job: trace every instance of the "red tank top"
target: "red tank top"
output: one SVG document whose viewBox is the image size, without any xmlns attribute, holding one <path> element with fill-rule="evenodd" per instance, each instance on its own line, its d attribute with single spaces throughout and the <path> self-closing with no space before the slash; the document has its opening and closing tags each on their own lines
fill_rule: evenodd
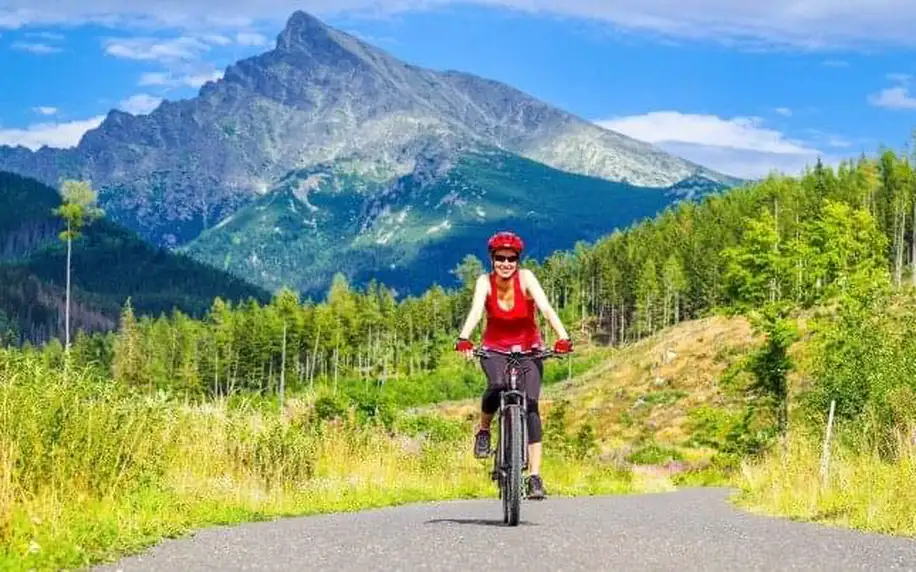
<svg viewBox="0 0 916 572">
<path fill-rule="evenodd" d="M 514 300 L 512 309 L 506 311 L 500 307 L 497 298 L 496 274 L 490 273 L 490 292 L 486 299 L 487 323 L 481 342 L 484 347 L 505 351 L 511 351 L 513 346 L 518 345 L 525 351 L 535 347 L 544 346 L 535 319 L 536 306 L 534 301 L 526 298 L 522 290 L 519 271 L 513 277 Z"/>
</svg>

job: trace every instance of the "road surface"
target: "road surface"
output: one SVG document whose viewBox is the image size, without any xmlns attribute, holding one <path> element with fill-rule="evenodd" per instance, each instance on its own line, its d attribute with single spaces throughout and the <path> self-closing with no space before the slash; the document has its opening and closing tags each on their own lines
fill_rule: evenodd
<svg viewBox="0 0 916 572">
<path fill-rule="evenodd" d="M 501 503 L 496 499 L 423 504 L 351 513 L 295 518 L 203 530 L 187 538 L 165 541 L 141 555 L 129 557 L 98 570 L 140 571 L 145 570 L 336 570 L 471 570 L 475 569 L 564 570 L 916 570 L 916 540 L 863 533 L 748 514 L 730 506 L 724 489 L 692 489 L 669 493 L 608 497 L 558 498 L 523 503 L 521 524 L 513 529 L 502 524 Z"/>
</svg>

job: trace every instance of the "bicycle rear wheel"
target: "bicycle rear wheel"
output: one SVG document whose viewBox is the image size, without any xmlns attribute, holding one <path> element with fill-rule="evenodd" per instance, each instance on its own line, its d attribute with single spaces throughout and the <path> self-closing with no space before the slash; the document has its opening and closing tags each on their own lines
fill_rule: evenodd
<svg viewBox="0 0 916 572">
<path fill-rule="evenodd" d="M 505 509 L 505 520 L 511 527 L 519 524 L 523 481 L 522 483 L 523 444 L 521 407 L 517 405 L 507 407 L 507 449 L 506 496 L 504 503 Z"/>
</svg>

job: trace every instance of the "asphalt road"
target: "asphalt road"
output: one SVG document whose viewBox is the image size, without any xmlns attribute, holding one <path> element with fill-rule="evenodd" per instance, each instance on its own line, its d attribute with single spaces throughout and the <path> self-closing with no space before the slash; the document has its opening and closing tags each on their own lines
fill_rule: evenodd
<svg viewBox="0 0 916 572">
<path fill-rule="evenodd" d="M 511 528 L 503 525 L 499 500 L 463 501 L 405 506 L 356 513 L 315 516 L 208 529 L 183 539 L 165 541 L 141 555 L 128 558 L 98 570 L 330 570 L 470 570 L 474 569 L 577 570 L 865 570 L 916 569 L 916 541 L 746 514 L 727 504 L 728 491 L 720 489 L 694 489 L 670 493 L 612 497 L 554 498 L 523 503 L 521 525 Z"/>
</svg>

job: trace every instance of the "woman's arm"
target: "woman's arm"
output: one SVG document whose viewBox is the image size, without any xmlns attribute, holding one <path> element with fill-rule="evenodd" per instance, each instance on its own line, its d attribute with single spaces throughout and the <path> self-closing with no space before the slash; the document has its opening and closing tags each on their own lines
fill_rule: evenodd
<svg viewBox="0 0 916 572">
<path fill-rule="evenodd" d="M 569 339 L 569 336 L 555 311 L 551 305 L 539 282 L 532 271 L 528 269 L 521 269 L 522 277 L 525 282 L 525 286 L 532 296 L 537 306 L 545 316 L 560 339 Z"/>
<path fill-rule="evenodd" d="M 463 327 L 459 336 L 462 339 L 469 339 L 471 334 L 477 326 L 482 318 L 485 304 L 489 289 L 489 281 L 487 275 L 480 275 L 477 280 L 471 306 Z"/>
</svg>

